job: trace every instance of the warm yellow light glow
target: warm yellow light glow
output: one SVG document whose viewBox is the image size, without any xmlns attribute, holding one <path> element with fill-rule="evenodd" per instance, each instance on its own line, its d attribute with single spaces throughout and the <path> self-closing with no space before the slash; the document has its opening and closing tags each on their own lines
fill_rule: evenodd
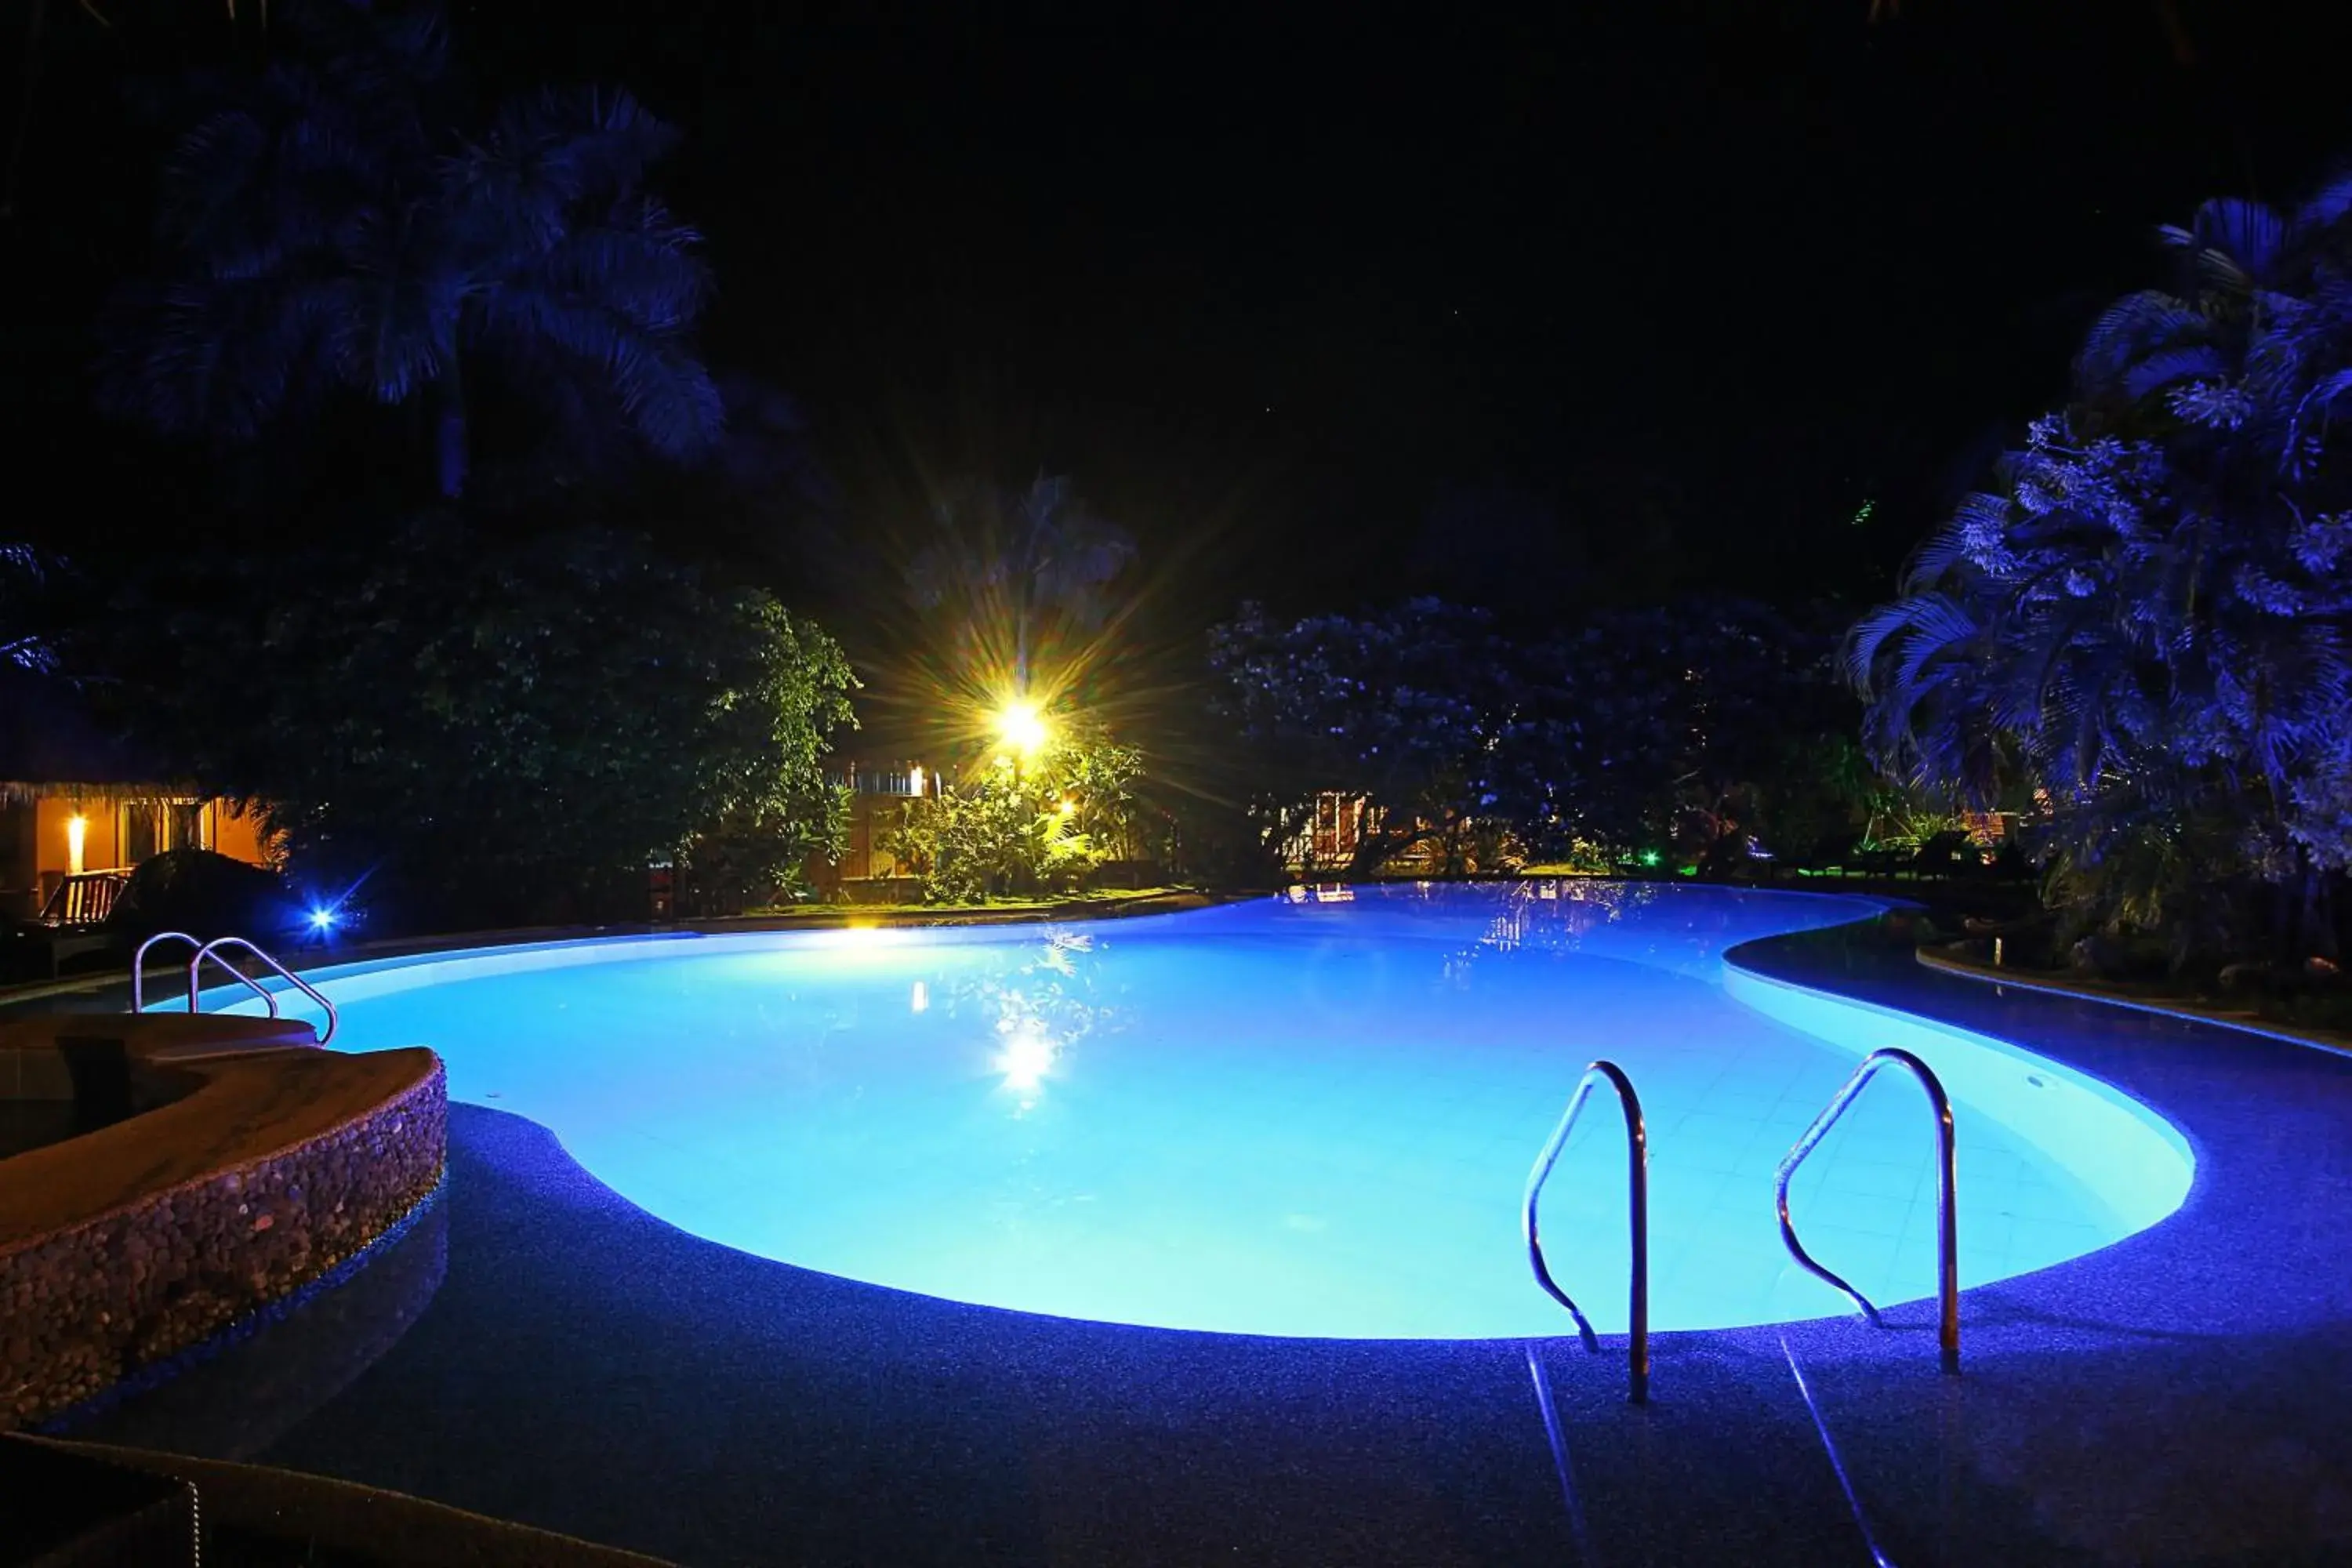
<svg viewBox="0 0 2352 1568">
<path fill-rule="evenodd" d="M 66 825 L 68 859 L 68 874 L 78 876 L 85 870 L 85 850 L 89 823 L 87 816 L 77 814 L 68 818 Z"/>
<path fill-rule="evenodd" d="M 1046 743 L 1049 734 L 1047 723 L 1035 705 L 1024 700 L 1015 700 L 1005 704 L 994 717 L 999 740 L 1013 752 L 1024 755 L 1034 753 Z"/>
<path fill-rule="evenodd" d="M 1076 810 L 1076 802 L 1067 796 L 1061 798 L 1057 805 L 1057 814 L 1064 817 L 1069 817 Z"/>
<path fill-rule="evenodd" d="M 909 794 L 919 797 L 924 795 L 925 772 L 922 766 L 919 763 L 911 766 L 909 772 Z"/>
<path fill-rule="evenodd" d="M 807 932 L 801 940 L 807 947 L 827 949 L 843 960 L 887 957 L 889 953 L 919 940 L 919 933 L 883 926 L 876 920 L 866 919 L 834 930 Z"/>
</svg>

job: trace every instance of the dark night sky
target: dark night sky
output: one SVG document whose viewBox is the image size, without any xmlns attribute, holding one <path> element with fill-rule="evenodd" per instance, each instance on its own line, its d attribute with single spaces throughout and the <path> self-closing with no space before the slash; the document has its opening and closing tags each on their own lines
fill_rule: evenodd
<svg viewBox="0 0 2352 1568">
<path fill-rule="evenodd" d="M 1069 471 L 1213 613 L 1253 584 L 1302 605 L 1431 586 L 1633 596 L 1686 585 L 1874 594 L 1969 465 L 2061 389 L 2068 351 L 2103 298 L 2155 275 L 2148 229 L 2221 191 L 2285 199 L 2351 143 L 2319 12 L 2200 0 L 1909 0 L 1874 25 L 1864 0 L 1559 8 L 1506 25 L 1377 24 L 1366 10 L 1150 27 L 1105 7 L 1081 24 L 878 26 L 842 10 L 688 0 L 582 7 L 536 1 L 457 8 L 466 58 L 488 78 L 620 80 L 688 132 L 663 188 L 706 231 L 721 292 L 704 335 L 712 361 L 772 379 L 803 402 L 861 531 L 906 517 L 927 473 Z M 1440 557 L 1497 540 L 1467 584 L 1428 563 L 1425 521 L 1440 490 L 1502 485 L 1559 515 L 1559 536 L 1458 506 Z M 86 47 L 50 79 L 27 157 L 53 173 L 73 166 L 72 107 L 50 101 L 95 79 Z"/>
</svg>

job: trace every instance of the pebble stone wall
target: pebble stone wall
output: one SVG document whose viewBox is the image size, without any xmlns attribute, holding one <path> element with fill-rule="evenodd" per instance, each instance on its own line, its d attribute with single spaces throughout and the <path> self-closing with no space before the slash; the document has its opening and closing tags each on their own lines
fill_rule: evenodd
<svg viewBox="0 0 2352 1568">
<path fill-rule="evenodd" d="M 32 1425 L 101 1394 L 134 1372 L 197 1344 L 336 1268 L 398 1223 L 435 1191 L 446 1160 L 446 1080 L 436 1060 L 429 1072 L 388 1100 L 303 1142 L 177 1184 L 82 1224 L 0 1247 L 0 1430 Z"/>
</svg>

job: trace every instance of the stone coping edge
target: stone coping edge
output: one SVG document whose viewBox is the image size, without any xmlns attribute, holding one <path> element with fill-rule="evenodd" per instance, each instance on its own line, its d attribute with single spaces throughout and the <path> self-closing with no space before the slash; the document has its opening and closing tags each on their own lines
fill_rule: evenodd
<svg viewBox="0 0 2352 1568">
<path fill-rule="evenodd" d="M 2153 1016 L 2210 1025 L 2352 1058 L 2352 1044 L 2340 1037 L 2186 1004 L 2162 1004 L 2120 994 L 2101 987 L 2053 979 L 2020 977 L 2016 972 L 1979 963 L 1947 948 L 1920 947 L 1913 953 L 1917 963 L 1937 971 L 1998 986 L 2009 986 L 2102 1004 Z"/>
<path fill-rule="evenodd" d="M 869 929 L 943 929 L 1136 918 L 1188 911 L 1274 896 L 1275 889 L 1221 891 L 1192 889 L 1026 908 L 961 908 L 926 912 L 887 912 L 852 905 L 828 906 L 828 914 L 728 917 L 673 922 L 617 922 L 603 926 L 523 927 L 434 934 L 331 947 L 290 949 L 278 955 L 299 975 L 320 970 L 512 947 L 556 946 L 714 935 Z M 90 1007 L 88 1001 L 116 993 L 127 998 L 131 977 L 127 969 L 95 972 L 59 979 L 0 985 L 0 1018 L 35 1003 L 84 998 L 82 1010 L 128 1011 L 127 1007 Z M 282 981 L 263 977 L 271 989 L 283 989 Z M 163 1005 L 151 1001 L 147 1014 L 162 1013 Z"/>
<path fill-rule="evenodd" d="M 343 1136 L 383 1111 L 444 1079 L 444 1069 L 436 1056 L 429 1069 L 381 1100 L 358 1109 L 294 1142 L 250 1152 L 236 1159 L 194 1171 L 168 1184 L 140 1192 L 100 1209 L 63 1218 L 47 1229 L 15 1237 L 0 1237 L 0 1264 L 20 1251 L 83 1229 L 120 1220 L 152 1205 L 195 1194 L 227 1176 L 242 1179 L 306 1146 Z M 232 1072 L 241 1076 L 273 1055 L 304 1062 L 343 1057 L 315 1047 L 291 1046 L 208 1057 L 170 1065 L 206 1080 L 181 1099 L 90 1133 L 30 1150 L 12 1159 L 60 1158 L 55 1151 L 70 1150 L 75 1143 L 138 1123 L 143 1118 L 192 1107 L 204 1108 L 207 1092 L 219 1092 L 219 1079 Z M 6 1162 L 0 1162 L 0 1173 L 6 1173 Z M 216 1019 L 221 1015 L 195 1015 Z M 395 1047 L 398 1053 L 415 1047 Z"/>
</svg>

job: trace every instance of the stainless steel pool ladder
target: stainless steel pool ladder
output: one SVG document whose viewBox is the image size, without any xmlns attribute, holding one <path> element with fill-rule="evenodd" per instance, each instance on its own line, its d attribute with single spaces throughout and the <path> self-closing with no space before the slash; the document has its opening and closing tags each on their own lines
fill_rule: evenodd
<svg viewBox="0 0 2352 1568">
<path fill-rule="evenodd" d="M 1628 1145 L 1629 1219 L 1631 1251 L 1629 1374 L 1631 1403 L 1645 1404 L 1649 1386 L 1646 1130 L 1638 1097 L 1626 1073 L 1613 1062 L 1604 1059 L 1593 1061 L 1580 1079 L 1555 1130 L 1531 1171 L 1525 1194 L 1523 1223 L 1531 1268 L 1538 1284 L 1570 1313 L 1588 1352 L 1599 1352 L 1597 1336 L 1577 1304 L 1557 1283 L 1549 1271 L 1539 1237 L 1538 1208 L 1540 1194 L 1597 1080 L 1605 1079 L 1616 1091 L 1624 1119 Z"/>
<path fill-rule="evenodd" d="M 271 1018 L 280 1016 L 278 994 L 228 963 L 217 950 L 240 947 L 257 958 L 322 1009 L 327 1024 L 319 1039 L 321 1046 L 331 1040 L 339 1024 L 339 1013 L 330 999 L 258 945 L 240 936 L 228 935 L 204 942 L 185 932 L 161 931 L 148 937 L 136 951 L 131 967 L 132 1013 L 143 1012 L 144 961 L 149 951 L 159 943 L 173 941 L 185 942 L 195 951 L 186 965 L 186 1012 L 198 1012 L 202 964 L 208 957 L 240 984 L 262 998 Z"/>
<path fill-rule="evenodd" d="M 1874 1327 L 1885 1327 L 1876 1308 L 1849 1282 L 1814 1259 L 1799 1241 L 1790 1220 L 1789 1193 L 1791 1177 L 1879 1070 L 1891 1063 L 1906 1068 L 1920 1083 L 1937 1120 L 1938 1203 L 1939 1345 L 1942 1372 L 1954 1374 L 1959 1372 L 1954 1121 L 1950 1100 L 1936 1074 L 1916 1055 L 1895 1047 L 1872 1051 L 1780 1163 L 1777 1174 L 1778 1212 L 1782 1241 L 1797 1262 L 1852 1300 Z"/>
</svg>

